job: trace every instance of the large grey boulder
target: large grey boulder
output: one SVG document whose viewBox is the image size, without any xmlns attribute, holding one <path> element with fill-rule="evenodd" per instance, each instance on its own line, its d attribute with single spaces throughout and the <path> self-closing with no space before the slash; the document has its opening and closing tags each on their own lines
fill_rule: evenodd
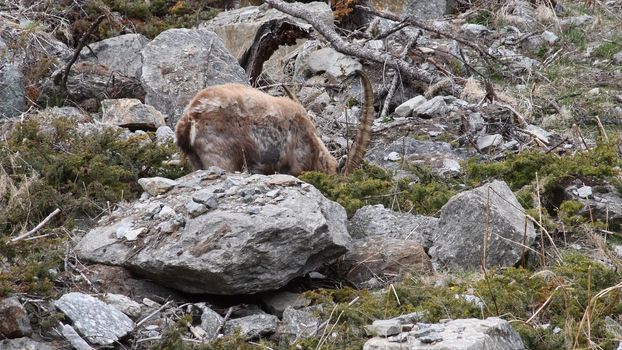
<svg viewBox="0 0 622 350">
<path fill-rule="evenodd" d="M 236 59 L 240 60 L 243 56 L 253 44 L 256 39 L 256 34 L 261 27 L 283 19 L 288 19 L 294 22 L 300 27 L 308 30 L 312 27 L 307 23 L 299 19 L 290 16 L 278 10 L 271 8 L 266 4 L 259 6 L 249 6 L 234 10 L 220 12 L 217 16 L 210 20 L 199 25 L 199 28 L 210 30 L 217 34 L 222 40 L 225 46 Z M 297 3 L 315 16 L 318 16 L 326 25 L 333 26 L 333 18 L 332 11 L 326 2 L 312 2 L 305 4 Z"/>
<path fill-rule="evenodd" d="M 438 219 L 433 217 L 397 212 L 393 210 L 385 208 L 382 204 L 377 205 L 367 205 L 357 210 L 348 223 L 348 231 L 353 238 L 362 238 L 370 236 L 381 236 L 389 238 L 396 238 L 406 240 L 413 240 L 427 248 L 431 246 L 434 233 L 437 227 Z"/>
<path fill-rule="evenodd" d="M 495 181 L 472 190 L 463 192 L 453 197 L 442 207 L 438 225 L 438 230 L 433 240 L 433 245 L 428 252 L 438 267 L 443 267 L 465 269 L 475 269 L 480 268 L 484 252 L 486 256 L 486 267 L 499 266 L 513 266 L 519 261 L 525 249 L 523 245 L 528 247 L 532 245 L 536 236 L 534 226 L 526 217 L 524 210 L 509 187 L 504 181 Z M 486 238 L 487 243 L 483 245 Z"/>
<path fill-rule="evenodd" d="M 108 66 L 88 61 L 81 61 L 72 65 L 67 80 L 67 89 L 70 96 L 76 101 L 80 102 L 82 107 L 87 110 L 98 111 L 100 101 L 105 99 L 124 98 L 130 98 L 143 99 L 146 94 L 139 80 L 134 77 L 128 76 L 121 73 L 112 71 Z M 64 67 L 55 71 L 52 75 L 52 80 L 48 81 L 43 88 L 43 92 L 49 99 L 52 96 L 58 96 L 61 92 L 60 84 L 64 73 Z"/>
<path fill-rule="evenodd" d="M 90 44 L 88 48 L 83 48 L 80 53 L 79 60 L 84 60 L 105 65 L 113 72 L 119 72 L 129 76 L 137 78 L 140 77 L 142 66 L 142 57 L 140 53 L 142 49 L 150 40 L 141 34 L 125 34 Z"/>
<path fill-rule="evenodd" d="M 346 228 L 346 214 L 343 207 L 325 198 L 316 188 L 288 175 L 271 175 L 225 174 L 219 169 L 201 170 L 176 180 L 177 184 L 164 195 L 139 200 L 105 218 L 99 226 L 89 231 L 76 247 L 79 257 L 89 261 L 124 266 L 159 283 L 190 293 L 243 294 L 278 289 L 293 279 L 310 272 L 346 252 L 351 244 Z"/>
<path fill-rule="evenodd" d="M 374 337 L 365 343 L 363 350 L 482 350 L 524 350 L 525 347 L 519 335 L 506 320 L 495 317 L 490 317 L 484 320 L 476 319 L 460 319 L 438 324 L 416 324 L 411 331 L 401 333 L 391 337 Z"/>
<path fill-rule="evenodd" d="M 3 64 L 0 60 L 0 119 L 18 116 L 25 110 L 25 77 L 17 65 L 13 64 Z"/>
<path fill-rule="evenodd" d="M 141 80 L 146 92 L 145 103 L 153 106 L 168 117 L 169 126 L 173 126 L 180 117 L 185 107 L 192 97 L 200 90 L 208 86 L 227 83 L 246 83 L 248 79 L 244 71 L 237 61 L 228 51 L 219 37 L 214 32 L 204 29 L 170 29 L 160 34 L 142 49 L 143 66 Z"/>
<path fill-rule="evenodd" d="M 133 330 L 135 326 L 134 322 L 127 316 L 120 311 L 96 298 L 89 295 L 77 292 L 72 292 L 64 295 L 54 302 L 54 305 L 68 317 L 72 321 L 75 328 L 90 342 L 95 344 L 104 345 L 112 344 Z"/>
</svg>

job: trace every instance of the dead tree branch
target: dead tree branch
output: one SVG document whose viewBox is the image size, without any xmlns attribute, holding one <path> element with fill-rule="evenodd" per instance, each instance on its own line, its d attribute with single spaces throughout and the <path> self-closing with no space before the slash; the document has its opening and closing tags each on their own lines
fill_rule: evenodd
<svg viewBox="0 0 622 350">
<path fill-rule="evenodd" d="M 454 40 L 463 45 L 471 48 L 476 51 L 481 55 L 498 61 L 498 59 L 475 44 L 466 40 L 457 37 L 449 33 L 437 29 L 411 18 L 405 19 L 393 14 L 386 12 L 376 10 L 365 6 L 359 5 L 355 5 L 355 8 L 369 13 L 376 16 L 388 19 L 395 22 L 406 23 L 410 25 L 447 38 Z"/>
<path fill-rule="evenodd" d="M 266 0 L 265 2 L 272 7 L 291 16 L 301 19 L 307 22 L 321 35 L 330 43 L 335 50 L 341 53 L 382 64 L 386 64 L 400 70 L 406 78 L 431 84 L 435 82 L 439 79 L 432 74 L 421 69 L 417 68 L 407 61 L 387 52 L 375 50 L 364 47 L 359 44 L 345 41 L 334 29 L 324 22 L 319 17 L 309 13 L 300 6 L 293 3 L 287 3 L 282 0 Z M 455 85 L 451 90 L 452 94 L 459 95 L 460 91 Z"/>
<path fill-rule="evenodd" d="M 66 93 L 68 92 L 67 87 L 67 80 L 72 66 L 78 58 L 82 49 L 86 44 L 87 39 L 93 34 L 99 25 L 106 17 L 106 15 L 101 15 L 95 20 L 81 38 L 70 61 L 66 65 L 62 74 L 60 85 L 63 91 Z"/>
<path fill-rule="evenodd" d="M 13 243 L 24 239 L 35 233 L 48 223 L 49 221 L 61 211 L 58 207 L 51 213 L 41 222 L 34 228 L 31 230 L 17 237 L 11 239 L 10 242 Z"/>
</svg>

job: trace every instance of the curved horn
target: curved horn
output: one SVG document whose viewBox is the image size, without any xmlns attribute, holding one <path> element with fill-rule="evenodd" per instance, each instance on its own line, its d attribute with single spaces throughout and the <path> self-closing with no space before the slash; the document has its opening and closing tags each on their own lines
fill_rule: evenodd
<svg viewBox="0 0 622 350">
<path fill-rule="evenodd" d="M 343 173 L 346 175 L 350 174 L 361 165 L 371 138 L 371 128 L 374 118 L 374 93 L 370 82 L 366 74 L 362 70 L 358 70 L 357 73 L 361 79 L 364 95 L 364 102 L 362 112 L 362 117 L 360 118 L 355 141 L 352 146 L 348 154 L 347 161 Z"/>
</svg>

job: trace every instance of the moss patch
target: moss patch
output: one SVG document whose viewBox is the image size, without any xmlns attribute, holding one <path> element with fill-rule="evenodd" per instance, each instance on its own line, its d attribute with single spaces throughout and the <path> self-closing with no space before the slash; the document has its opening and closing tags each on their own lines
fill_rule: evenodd
<svg viewBox="0 0 622 350">
<path fill-rule="evenodd" d="M 443 179 L 433 174 L 431 170 L 422 167 L 410 166 L 408 170 L 419 178 L 419 182 L 412 182 L 406 179 L 398 180 L 393 180 L 391 172 L 375 166 L 367 164 L 347 177 L 335 175 L 328 175 L 317 172 L 308 172 L 301 175 L 300 179 L 313 185 L 317 188 L 328 198 L 337 202 L 343 206 L 350 215 L 363 206 L 367 205 L 382 204 L 386 207 L 401 211 L 407 211 L 422 214 L 434 214 L 457 192 L 455 183 L 449 180 Z"/>
</svg>

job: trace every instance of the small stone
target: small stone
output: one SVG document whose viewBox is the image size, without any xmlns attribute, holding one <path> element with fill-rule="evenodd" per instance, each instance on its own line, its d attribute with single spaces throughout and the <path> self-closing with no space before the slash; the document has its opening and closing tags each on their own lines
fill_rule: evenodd
<svg viewBox="0 0 622 350">
<path fill-rule="evenodd" d="M 618 65 L 622 65 L 622 51 L 620 51 L 613 55 L 612 59 L 614 64 Z"/>
<path fill-rule="evenodd" d="M 25 309 L 16 297 L 10 297 L 0 301 L 0 334 L 9 338 L 17 338 L 29 335 L 32 333 L 32 328 L 27 313 Z"/>
<path fill-rule="evenodd" d="M 391 152 L 383 159 L 386 160 L 394 162 L 400 161 L 402 158 L 402 156 L 397 152 Z"/>
<path fill-rule="evenodd" d="M 77 292 L 73 292 L 64 295 L 53 303 L 54 305 L 65 314 L 68 318 L 72 320 L 74 325 L 77 329 L 89 342 L 100 345 L 108 345 L 116 342 L 134 329 L 135 325 L 131 319 L 120 311 L 113 307 L 89 295 Z"/>
<path fill-rule="evenodd" d="M 156 230 L 157 230 L 163 233 L 171 234 L 175 232 L 181 227 L 181 223 L 180 223 L 176 220 L 169 220 L 162 222 L 156 226 Z"/>
<path fill-rule="evenodd" d="M 156 216 L 159 219 L 165 219 L 174 218 L 176 215 L 177 214 L 175 210 L 169 206 L 166 205 L 162 207 L 160 211 Z"/>
<path fill-rule="evenodd" d="M 216 208 L 218 205 L 218 196 L 211 191 L 207 190 L 201 190 L 194 193 L 193 198 L 192 196 L 193 201 L 200 203 L 211 209 Z"/>
<path fill-rule="evenodd" d="M 398 335 L 386 337 L 389 342 L 402 343 L 407 341 L 409 333 L 405 332 L 399 334 Z"/>
<path fill-rule="evenodd" d="M 575 191 L 577 191 L 577 195 L 581 198 L 587 199 L 593 196 L 592 187 L 590 186 L 582 186 Z"/>
<path fill-rule="evenodd" d="M 142 303 L 148 307 L 151 308 L 158 308 L 162 305 L 148 298 L 143 298 Z"/>
<path fill-rule="evenodd" d="M 74 350 L 91 350 L 93 349 L 76 331 L 72 326 L 64 324 L 62 327 L 62 334 L 71 344 Z"/>
<path fill-rule="evenodd" d="M 144 228 L 139 228 L 130 230 L 125 233 L 124 238 L 128 241 L 135 241 L 138 237 L 139 235 L 148 231 L 148 229 L 143 227 Z"/>
<path fill-rule="evenodd" d="M 490 135 L 489 134 L 478 137 L 477 142 L 477 147 L 480 151 L 484 151 L 490 148 L 498 146 L 503 142 L 503 137 L 499 134 L 494 134 Z"/>
<path fill-rule="evenodd" d="M 549 44 L 553 44 L 559 41 L 559 37 L 555 34 L 552 32 L 548 31 L 544 31 L 541 35 L 542 39 L 547 43 Z"/>
<path fill-rule="evenodd" d="M 481 35 L 486 34 L 491 32 L 486 26 L 478 24 L 470 23 L 466 23 L 461 26 L 461 31 L 475 35 Z"/>
<path fill-rule="evenodd" d="M 391 319 L 392 320 L 377 320 L 373 321 L 372 325 L 366 325 L 364 328 L 368 336 L 379 336 L 386 337 L 396 335 L 402 332 L 402 327 L 399 321 Z"/>
<path fill-rule="evenodd" d="M 266 314 L 257 314 L 236 319 L 232 319 L 226 322 L 224 329 L 224 334 L 233 334 L 237 329 L 243 337 L 248 340 L 255 339 L 261 336 L 268 335 L 275 332 L 277 326 L 278 318 L 277 316 Z"/>
<path fill-rule="evenodd" d="M 436 96 L 429 100 L 414 107 L 412 111 L 412 115 L 427 119 L 431 118 L 438 115 L 442 115 L 446 113 L 449 109 L 444 96 Z"/>
<path fill-rule="evenodd" d="M 398 116 L 404 118 L 411 117 L 413 112 L 414 108 L 426 102 L 428 100 L 424 96 L 419 95 L 403 103 L 395 109 L 394 113 Z"/>
<path fill-rule="evenodd" d="M 274 190 L 272 190 L 266 193 L 266 196 L 270 198 L 274 198 L 278 196 L 280 192 L 279 188 Z"/>
<path fill-rule="evenodd" d="M 320 324 L 320 318 L 313 316 L 312 312 L 313 308 L 308 308 L 297 310 L 291 307 L 287 307 L 283 312 L 282 320 L 278 328 L 278 334 L 282 336 L 290 337 L 290 336 L 296 339 L 314 336 L 317 332 Z"/>
<path fill-rule="evenodd" d="M 446 176 L 449 175 L 451 176 L 460 174 L 462 168 L 461 168 L 460 164 L 457 160 L 453 159 L 443 159 L 442 167 L 439 171 L 441 174 Z"/>
<path fill-rule="evenodd" d="M 218 331 L 222 325 L 224 318 L 217 313 L 208 307 L 203 306 L 203 312 L 201 316 L 201 327 L 207 334 L 207 339 L 215 339 L 218 335 Z"/>
<path fill-rule="evenodd" d="M 157 196 L 157 195 L 166 193 L 178 184 L 176 181 L 167 178 L 159 177 L 153 177 L 149 178 L 142 178 L 138 180 L 139 185 L 143 188 L 143 190 L 153 196 Z"/>
<path fill-rule="evenodd" d="M 164 144 L 169 142 L 170 141 L 175 141 L 176 137 L 175 138 L 175 133 L 170 127 L 166 125 L 161 125 L 163 126 L 158 127 L 156 131 L 156 139 L 158 144 Z"/>
<path fill-rule="evenodd" d="M 198 203 L 194 201 L 189 201 L 185 206 L 187 211 L 192 217 L 196 217 L 208 211 L 208 208 L 204 205 L 200 203 Z"/>
<path fill-rule="evenodd" d="M 114 307 L 125 314 L 135 319 L 140 317 L 142 310 L 141 305 L 125 295 L 109 293 L 106 293 L 102 298 L 106 303 Z"/>
</svg>

